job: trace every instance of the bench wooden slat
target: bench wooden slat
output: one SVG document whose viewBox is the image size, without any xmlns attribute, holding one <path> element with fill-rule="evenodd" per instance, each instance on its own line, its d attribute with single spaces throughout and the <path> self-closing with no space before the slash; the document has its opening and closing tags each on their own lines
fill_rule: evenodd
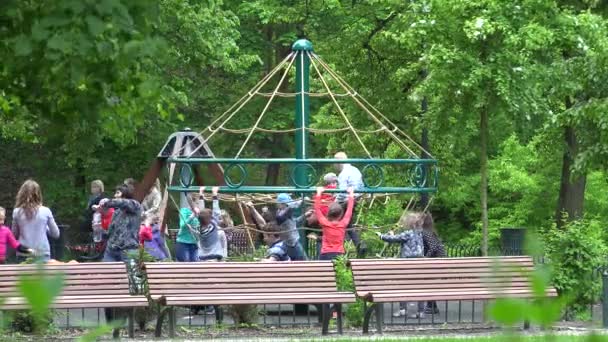
<svg viewBox="0 0 608 342">
<path fill-rule="evenodd" d="M 162 298 L 161 301 L 164 305 L 193 305 L 191 304 L 204 305 L 253 304 L 300 304 L 323 303 L 352 303 L 356 301 L 355 294 L 340 292 L 329 294 L 318 294 L 312 293 L 290 294 L 288 296 L 263 294 L 251 295 L 201 296 L 167 296 Z"/>
<path fill-rule="evenodd" d="M 230 280 L 238 281 L 242 278 L 257 278 L 276 277 L 277 272 L 246 272 L 246 271 L 230 273 L 208 273 L 201 269 L 200 272 L 192 273 L 177 272 L 163 273 L 146 273 L 152 275 L 156 278 L 185 279 L 196 278 L 194 279 L 207 278 L 220 278 Z M 326 278 L 331 272 L 326 271 L 324 272 L 294 273 L 290 272 L 280 272 L 281 277 L 297 279 L 320 278 Z"/>
<path fill-rule="evenodd" d="M 424 292 L 412 293 L 404 292 L 390 293 L 376 292 L 366 294 L 366 299 L 375 302 L 419 301 L 448 300 L 479 300 L 505 298 L 530 298 L 535 296 L 534 292 L 529 289 L 503 289 L 500 291 L 482 290 L 468 291 L 436 292 Z M 546 296 L 553 297 L 558 295 L 555 289 L 548 289 L 545 293 Z"/>
<path fill-rule="evenodd" d="M 493 268 L 485 267 L 468 267 L 456 268 L 452 267 L 443 269 L 435 268 L 430 269 L 426 267 L 422 269 L 400 268 L 388 269 L 369 269 L 357 270 L 357 276 L 374 275 L 395 274 L 395 272 L 402 272 L 407 271 L 416 272 L 416 274 L 439 274 L 462 273 L 490 272 L 495 273 L 501 273 L 506 272 L 510 273 L 515 272 L 527 272 L 531 271 L 535 268 L 531 266 L 521 267 L 514 266 L 510 267 Z"/>
<path fill-rule="evenodd" d="M 188 294 L 192 295 L 223 294 L 255 294 L 278 293 L 284 294 L 295 293 L 299 293 L 293 289 L 268 288 L 268 286 L 264 287 L 233 289 L 235 288 L 210 289 L 190 288 L 176 289 L 164 288 L 162 289 L 156 288 L 155 294 L 162 296 L 163 295 L 180 295 Z M 319 287 L 312 287 L 304 287 L 298 288 L 299 292 L 305 291 L 317 292 L 334 293 L 336 292 L 335 288 L 325 287 L 327 288 Z"/>
</svg>

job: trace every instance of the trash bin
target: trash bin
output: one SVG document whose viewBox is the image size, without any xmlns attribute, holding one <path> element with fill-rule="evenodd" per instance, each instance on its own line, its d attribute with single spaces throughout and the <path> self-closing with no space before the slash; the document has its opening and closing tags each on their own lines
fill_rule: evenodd
<svg viewBox="0 0 608 342">
<path fill-rule="evenodd" d="M 66 231 L 71 226 L 67 225 L 58 225 L 59 230 L 60 234 L 59 238 L 55 239 L 49 236 L 48 237 L 50 246 L 51 258 L 57 260 L 61 260 L 64 256 L 64 251 L 66 243 L 66 239 L 65 237 Z"/>
<path fill-rule="evenodd" d="M 501 250 L 503 255 L 508 256 L 515 256 L 524 254 L 524 243 L 526 228 L 500 228 L 501 244 Z"/>
</svg>

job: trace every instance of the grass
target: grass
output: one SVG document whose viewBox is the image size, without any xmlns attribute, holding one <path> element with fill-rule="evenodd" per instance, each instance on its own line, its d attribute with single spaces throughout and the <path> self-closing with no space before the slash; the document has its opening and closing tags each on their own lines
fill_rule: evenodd
<svg viewBox="0 0 608 342">
<path fill-rule="evenodd" d="M 552 335 L 540 336 L 500 335 L 498 336 L 470 337 L 464 336 L 460 337 L 388 337 L 376 336 L 356 338 L 319 339 L 302 339 L 297 341 L 309 342 L 318 341 L 333 341 L 337 342 L 358 341 L 367 341 L 371 340 L 375 341 L 392 342 L 410 341 L 425 342 L 461 342 L 465 341 L 478 342 L 549 342 L 599 342 L 608 341 L 608 335 Z"/>
</svg>

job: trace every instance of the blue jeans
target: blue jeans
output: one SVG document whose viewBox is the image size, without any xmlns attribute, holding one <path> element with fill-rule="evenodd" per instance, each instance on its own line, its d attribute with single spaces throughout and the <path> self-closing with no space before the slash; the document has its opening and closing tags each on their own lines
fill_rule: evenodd
<svg viewBox="0 0 608 342">
<path fill-rule="evenodd" d="M 102 262 L 125 262 L 129 259 L 128 254 L 132 254 L 137 251 L 136 249 L 126 250 L 115 250 L 108 248 L 106 248 L 103 257 Z"/>
<path fill-rule="evenodd" d="M 305 251 L 301 243 L 298 240 L 298 243 L 294 246 L 287 246 L 287 253 L 290 258 L 291 261 L 306 260 L 308 259 Z"/>
<path fill-rule="evenodd" d="M 194 262 L 199 261 L 198 256 L 198 246 L 195 244 L 176 242 L 175 248 L 175 252 L 177 261 L 184 262 Z"/>
</svg>

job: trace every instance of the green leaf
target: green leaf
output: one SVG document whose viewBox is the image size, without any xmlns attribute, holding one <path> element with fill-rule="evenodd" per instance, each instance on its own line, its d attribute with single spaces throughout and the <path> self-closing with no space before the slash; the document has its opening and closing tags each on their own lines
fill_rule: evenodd
<svg viewBox="0 0 608 342">
<path fill-rule="evenodd" d="M 489 316 L 498 322 L 504 325 L 508 326 L 512 326 L 520 322 L 523 322 L 526 316 L 526 302 L 522 300 L 518 299 L 499 299 L 489 306 L 488 312 Z"/>
<path fill-rule="evenodd" d="M 68 53 L 71 49 L 71 42 L 67 39 L 66 35 L 63 35 L 57 34 L 52 37 L 51 38 L 47 43 L 48 48 L 56 50 L 58 50 L 64 53 Z"/>
<path fill-rule="evenodd" d="M 38 21 L 36 21 L 32 27 L 32 39 L 36 41 L 42 41 L 46 40 L 49 36 L 50 35 L 50 31 L 46 29 L 47 28 Z"/>
<path fill-rule="evenodd" d="M 104 32 L 105 28 L 105 24 L 99 17 L 88 15 L 85 20 L 87 24 L 89 31 L 93 36 L 97 36 Z"/>
<path fill-rule="evenodd" d="M 30 39 L 26 36 L 22 34 L 19 34 L 15 39 L 15 55 L 18 56 L 27 56 L 31 54 L 32 50 L 32 45 Z"/>
</svg>

